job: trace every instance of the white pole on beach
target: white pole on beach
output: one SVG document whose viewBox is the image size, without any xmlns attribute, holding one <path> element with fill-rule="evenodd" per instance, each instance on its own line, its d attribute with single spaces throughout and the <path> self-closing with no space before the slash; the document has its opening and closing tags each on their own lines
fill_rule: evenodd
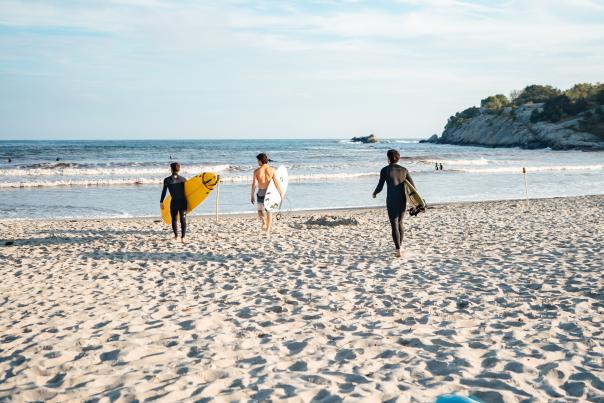
<svg viewBox="0 0 604 403">
<path fill-rule="evenodd" d="M 215 219 L 217 223 L 218 221 L 218 206 L 219 202 L 220 186 L 220 179 L 221 179 L 220 175 L 218 175 L 217 180 L 216 198 L 215 201 Z"/>
<path fill-rule="evenodd" d="M 529 205 L 528 194 L 527 175 L 526 168 L 523 167 L 523 172 L 525 188 L 525 194 L 526 206 L 528 209 Z"/>
</svg>

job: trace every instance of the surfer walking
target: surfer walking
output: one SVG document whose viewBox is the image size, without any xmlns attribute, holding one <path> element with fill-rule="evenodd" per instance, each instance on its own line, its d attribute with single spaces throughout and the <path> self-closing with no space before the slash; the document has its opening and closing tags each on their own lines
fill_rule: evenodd
<svg viewBox="0 0 604 403">
<path fill-rule="evenodd" d="M 178 238 L 177 217 L 180 216 L 181 234 L 181 242 L 185 243 L 186 227 L 186 217 L 187 201 L 185 195 L 185 190 L 184 185 L 187 179 L 179 175 L 180 169 L 180 165 L 178 162 L 174 162 L 170 164 L 170 166 L 172 172 L 171 176 L 165 178 L 163 182 L 163 188 L 160 200 L 160 207 L 163 211 L 166 207 L 163 202 L 168 190 L 171 196 L 171 200 L 169 208 L 172 221 L 172 228 L 174 235 L 174 239 L 177 240 Z"/>
<path fill-rule="evenodd" d="M 399 165 L 400 155 L 397 150 L 392 149 L 387 151 L 387 156 L 389 164 L 381 170 L 379 182 L 372 195 L 374 199 L 383 190 L 384 184 L 387 184 L 387 196 L 386 200 L 388 215 L 391 226 L 393 239 L 396 251 L 396 257 L 401 257 L 401 247 L 403 239 L 403 219 L 406 208 L 405 179 L 415 186 L 411 178 L 407 169 Z"/>
<path fill-rule="evenodd" d="M 258 167 L 254 170 L 251 191 L 251 202 L 253 206 L 256 203 L 258 215 L 262 223 L 262 230 L 269 232 L 271 230 L 272 220 L 272 216 L 270 212 L 264 208 L 264 202 L 268 187 L 272 180 L 283 200 L 284 194 L 280 181 L 275 174 L 275 170 L 268 165 L 269 159 L 266 153 L 261 153 L 256 156 Z"/>
</svg>

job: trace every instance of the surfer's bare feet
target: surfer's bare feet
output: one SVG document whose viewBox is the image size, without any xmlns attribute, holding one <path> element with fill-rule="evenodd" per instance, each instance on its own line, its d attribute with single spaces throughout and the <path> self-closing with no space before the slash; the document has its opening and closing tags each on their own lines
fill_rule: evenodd
<svg viewBox="0 0 604 403">
<path fill-rule="evenodd" d="M 178 239 L 177 235 L 176 237 L 175 235 L 173 238 L 174 241 L 177 241 Z"/>
<path fill-rule="evenodd" d="M 398 249 L 397 248 L 395 256 L 397 257 L 401 257 L 402 255 L 401 251 L 402 250 Z"/>
<path fill-rule="evenodd" d="M 185 241 L 185 239 L 183 236 L 181 239 L 181 243 L 183 244 L 187 243 Z"/>
</svg>

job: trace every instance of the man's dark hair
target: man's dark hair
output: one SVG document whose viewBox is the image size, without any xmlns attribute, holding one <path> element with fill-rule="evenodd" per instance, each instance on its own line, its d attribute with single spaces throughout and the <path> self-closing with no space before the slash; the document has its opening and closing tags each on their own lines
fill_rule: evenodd
<svg viewBox="0 0 604 403">
<path fill-rule="evenodd" d="M 256 156 L 257 160 L 261 162 L 263 165 L 268 163 L 269 159 L 266 153 L 261 153 Z"/>
<path fill-rule="evenodd" d="M 393 149 L 391 149 L 387 151 L 387 155 L 388 159 L 391 164 L 396 163 L 400 160 L 400 155 L 398 151 Z"/>
<path fill-rule="evenodd" d="M 179 172 L 180 170 L 180 164 L 178 162 L 174 162 L 170 164 L 170 167 L 173 174 L 175 174 Z"/>
</svg>

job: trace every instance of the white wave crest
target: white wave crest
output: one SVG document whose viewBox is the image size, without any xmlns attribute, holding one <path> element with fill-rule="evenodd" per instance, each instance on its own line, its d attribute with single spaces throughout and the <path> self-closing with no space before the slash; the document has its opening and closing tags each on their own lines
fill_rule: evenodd
<svg viewBox="0 0 604 403">
<path fill-rule="evenodd" d="M 85 167 L 81 168 L 75 167 L 64 167 L 52 169 L 44 168 L 23 168 L 19 169 L 13 168 L 0 170 L 0 178 L 5 177 L 39 177 L 43 176 L 48 177 L 54 176 L 69 177 L 94 176 L 132 176 L 136 177 L 153 176 L 167 176 L 171 173 L 169 167 L 151 166 L 113 167 Z M 241 167 L 227 164 L 222 164 L 218 165 L 195 165 L 184 167 L 182 173 L 184 176 L 191 175 L 201 172 L 225 172 L 231 170 L 238 171 Z"/>
<path fill-rule="evenodd" d="M 378 176 L 380 172 L 363 172 L 359 173 L 344 173 L 322 174 L 305 174 L 289 175 L 289 182 L 308 182 L 317 180 L 319 181 L 344 179 L 350 179 L 373 176 Z M 225 176 L 221 177 L 221 181 L 225 183 L 251 183 L 251 174 L 246 176 Z"/>
<path fill-rule="evenodd" d="M 527 173 L 536 172 L 568 171 L 589 171 L 604 170 L 604 164 L 597 164 L 595 165 L 578 165 L 556 166 L 527 166 L 526 169 Z M 517 166 L 509 166 L 507 167 L 479 168 L 458 169 L 457 172 L 476 173 L 482 173 L 486 174 L 493 173 L 523 173 L 523 167 Z"/>
<path fill-rule="evenodd" d="M 453 159 L 449 160 L 437 159 L 424 159 L 419 162 L 435 164 L 436 163 L 442 163 L 443 166 L 450 165 L 487 165 L 496 162 L 492 160 L 488 160 L 482 157 L 478 159 Z"/>
<path fill-rule="evenodd" d="M 0 189 L 63 187 L 119 186 L 154 185 L 158 185 L 162 183 L 162 179 L 154 178 L 117 178 L 113 179 L 99 178 L 92 178 L 36 180 L 32 180 L 5 182 L 0 181 Z M 323 174 L 309 174 L 293 175 L 289 177 L 290 182 L 303 182 L 333 180 L 342 180 L 373 176 L 377 176 L 378 172 L 363 172 L 361 173 L 345 173 Z M 221 175 L 221 182 L 226 183 L 251 183 L 251 174 L 249 175 Z"/>
<path fill-rule="evenodd" d="M 109 186 L 132 185 L 161 184 L 163 180 L 140 178 L 124 178 L 122 179 L 75 179 L 59 180 L 37 181 L 7 182 L 0 182 L 0 189 L 21 188 L 61 187 L 68 186 L 88 187 L 89 186 Z"/>
</svg>

